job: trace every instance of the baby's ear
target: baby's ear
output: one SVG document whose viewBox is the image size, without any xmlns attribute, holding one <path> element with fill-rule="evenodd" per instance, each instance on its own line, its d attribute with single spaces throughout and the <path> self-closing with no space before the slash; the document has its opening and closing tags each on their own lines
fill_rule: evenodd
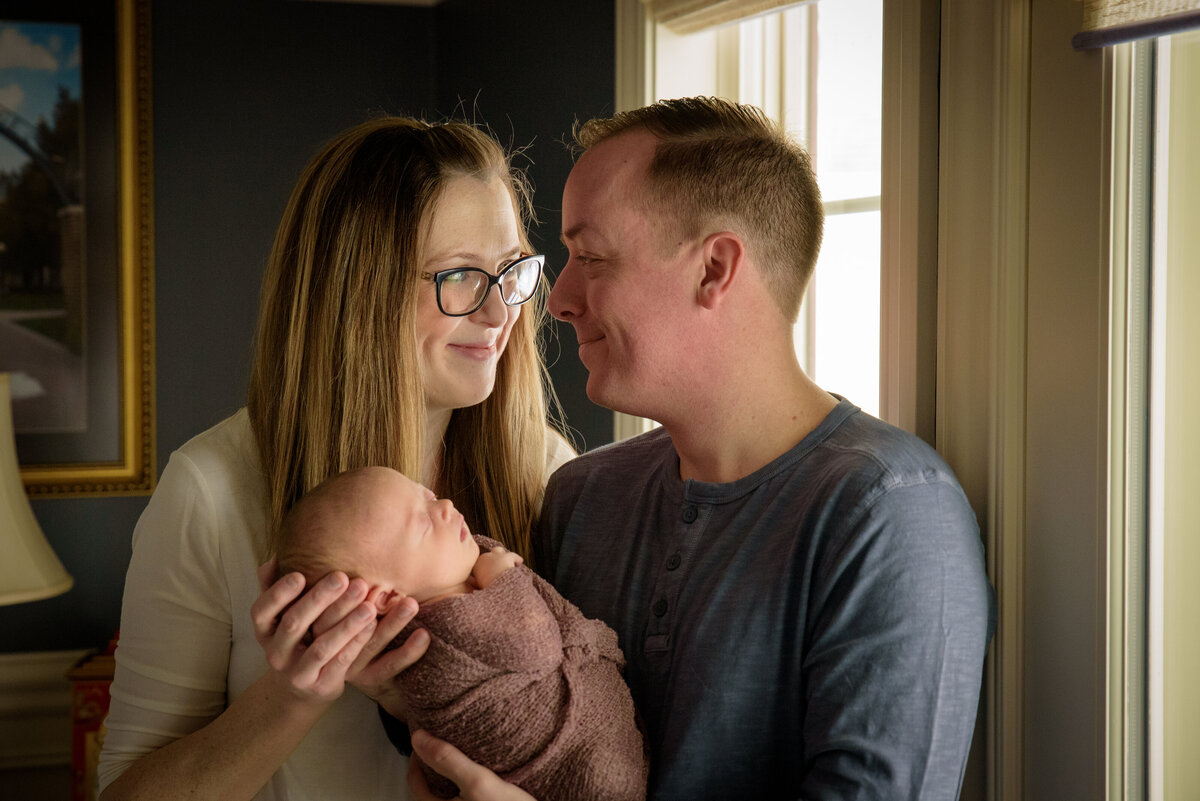
<svg viewBox="0 0 1200 801">
<path fill-rule="evenodd" d="M 377 585 L 371 587 L 365 600 L 374 606 L 378 615 L 383 616 L 393 609 L 405 596 L 397 591 Z"/>
</svg>

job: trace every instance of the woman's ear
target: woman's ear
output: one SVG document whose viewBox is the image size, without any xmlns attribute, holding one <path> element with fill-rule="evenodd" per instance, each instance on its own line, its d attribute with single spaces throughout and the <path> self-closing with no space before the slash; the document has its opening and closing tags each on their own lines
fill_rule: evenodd
<svg viewBox="0 0 1200 801">
<path fill-rule="evenodd" d="M 407 596 L 394 590 L 377 585 L 370 588 L 365 600 L 375 607 L 376 611 L 379 616 L 385 615 Z"/>
<path fill-rule="evenodd" d="M 709 234 L 702 244 L 703 274 L 697 292 L 697 302 L 706 309 L 713 309 L 724 299 L 734 284 L 745 264 L 746 254 L 744 243 L 736 233 L 726 231 Z"/>
</svg>

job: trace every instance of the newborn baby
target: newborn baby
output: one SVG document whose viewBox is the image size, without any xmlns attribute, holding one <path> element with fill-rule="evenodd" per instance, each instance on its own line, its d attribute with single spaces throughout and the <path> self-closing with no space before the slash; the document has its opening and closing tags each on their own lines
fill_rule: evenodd
<svg viewBox="0 0 1200 801">
<path fill-rule="evenodd" d="M 280 535 L 279 572 L 301 571 L 310 584 L 336 569 L 370 584 L 367 599 L 382 616 L 409 594 L 417 600 L 420 612 L 396 642 L 402 642 L 416 625 L 428 629 L 431 641 L 425 656 L 399 676 L 408 702 L 410 732 L 421 728 L 456 745 L 463 753 L 540 799 L 645 799 L 647 762 L 632 700 L 621 674 L 624 663 L 615 632 L 601 622 L 588 619 L 498 542 L 471 534 L 463 518 L 449 500 L 438 500 L 430 490 L 389 468 L 369 467 L 335 476 L 319 485 L 290 510 Z M 426 767 L 428 785 L 441 798 L 458 793 L 455 785 Z"/>
</svg>

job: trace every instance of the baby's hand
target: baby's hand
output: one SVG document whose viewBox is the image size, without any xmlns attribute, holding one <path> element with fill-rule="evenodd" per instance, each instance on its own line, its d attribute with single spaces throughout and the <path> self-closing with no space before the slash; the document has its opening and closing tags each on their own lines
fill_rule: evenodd
<svg viewBox="0 0 1200 801">
<path fill-rule="evenodd" d="M 481 553 L 477 559 L 472 574 L 476 585 L 480 590 L 489 586 L 504 572 L 523 563 L 523 558 L 498 545 L 491 551 Z"/>
</svg>

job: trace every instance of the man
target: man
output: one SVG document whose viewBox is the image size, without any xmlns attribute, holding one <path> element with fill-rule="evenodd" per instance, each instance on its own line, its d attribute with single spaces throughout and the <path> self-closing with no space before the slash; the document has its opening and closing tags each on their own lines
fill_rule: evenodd
<svg viewBox="0 0 1200 801">
<path fill-rule="evenodd" d="M 950 469 L 929 446 L 815 386 L 796 362 L 791 331 L 819 249 L 823 214 L 809 158 L 756 109 L 703 97 L 666 102 L 583 125 L 576 137 L 584 149 L 563 190 L 563 238 L 570 256 L 551 293 L 550 312 L 574 326 L 592 401 L 661 422 L 662 429 L 584 455 L 558 470 L 547 489 L 535 565 L 571 602 L 616 629 L 628 661 L 626 676 L 647 731 L 651 799 L 954 799 L 958 795 L 969 747 L 994 609 L 974 515 Z M 440 744 L 420 739 L 417 755 L 471 783 L 463 797 L 494 798 L 489 780 Z"/>
</svg>

